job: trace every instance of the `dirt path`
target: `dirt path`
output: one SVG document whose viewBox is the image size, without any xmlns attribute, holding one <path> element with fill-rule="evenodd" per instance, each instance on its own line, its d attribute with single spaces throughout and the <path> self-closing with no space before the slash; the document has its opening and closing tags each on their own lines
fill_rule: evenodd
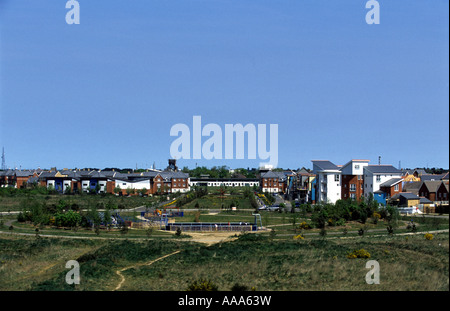
<svg viewBox="0 0 450 311">
<path fill-rule="evenodd" d="M 163 256 L 149 262 L 145 263 L 137 264 L 132 266 L 126 267 L 116 271 L 116 274 L 120 276 L 121 278 L 121 280 L 114 290 L 115 291 L 119 290 L 124 282 L 125 281 L 125 277 L 123 276 L 121 272 L 122 272 L 129 269 L 147 265 L 147 266 L 152 264 L 167 257 L 174 255 L 180 252 L 180 250 L 174 252 Z"/>
<path fill-rule="evenodd" d="M 196 242 L 206 244 L 208 246 L 225 241 L 232 241 L 238 238 L 235 232 L 204 233 L 203 233 L 195 233 L 189 232 L 189 234 L 193 238 L 188 240 Z M 123 271 L 141 266 L 147 266 L 151 265 L 156 262 L 163 259 L 176 254 L 180 252 L 180 250 L 171 253 L 163 256 L 149 262 L 134 265 L 117 270 L 116 273 L 121 279 L 119 283 L 114 290 L 115 291 L 119 290 L 123 286 L 121 285 L 125 282 L 125 278 L 122 273 Z"/>
<path fill-rule="evenodd" d="M 212 233 L 204 232 L 199 233 L 197 232 L 189 232 L 185 234 L 189 234 L 192 238 L 188 240 L 190 241 L 207 244 L 207 246 L 210 246 L 217 243 L 236 240 L 238 237 L 235 235 L 239 235 L 239 232 L 210 232 Z"/>
</svg>

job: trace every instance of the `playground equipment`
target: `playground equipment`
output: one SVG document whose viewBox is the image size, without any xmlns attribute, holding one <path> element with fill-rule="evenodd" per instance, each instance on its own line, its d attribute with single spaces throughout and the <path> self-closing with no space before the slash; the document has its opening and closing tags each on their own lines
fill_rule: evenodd
<svg viewBox="0 0 450 311">
<path fill-rule="evenodd" d="M 262 228 L 263 227 L 262 222 L 261 215 L 259 214 L 252 213 L 253 216 L 255 216 L 255 220 L 254 223 L 256 227 L 258 223 L 258 219 L 260 224 L 259 228 Z"/>
</svg>

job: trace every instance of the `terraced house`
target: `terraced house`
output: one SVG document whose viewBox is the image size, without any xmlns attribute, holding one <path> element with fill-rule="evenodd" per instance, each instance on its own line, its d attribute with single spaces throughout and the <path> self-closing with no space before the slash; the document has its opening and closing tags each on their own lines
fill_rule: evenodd
<svg viewBox="0 0 450 311">
<path fill-rule="evenodd" d="M 83 170 L 64 170 L 53 172 L 43 172 L 39 177 L 41 186 L 51 187 L 59 192 L 64 193 L 70 190 L 70 192 L 81 191 L 88 193 L 95 192 L 100 193 L 133 194 L 137 193 L 146 194 L 168 193 L 175 192 L 185 192 L 189 191 L 189 175 L 181 172 L 163 171 L 152 171 L 148 172 L 124 174 L 119 172 L 111 171 Z"/>
</svg>

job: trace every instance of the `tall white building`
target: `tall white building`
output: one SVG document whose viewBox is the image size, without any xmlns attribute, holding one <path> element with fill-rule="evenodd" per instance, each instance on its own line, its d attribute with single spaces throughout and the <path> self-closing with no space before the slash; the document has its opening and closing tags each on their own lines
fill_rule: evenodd
<svg viewBox="0 0 450 311">
<path fill-rule="evenodd" d="M 341 198 L 341 173 L 340 168 L 331 162 L 327 160 L 312 160 L 313 166 L 313 173 L 316 174 L 316 184 L 315 199 L 316 203 L 334 203 Z"/>
</svg>

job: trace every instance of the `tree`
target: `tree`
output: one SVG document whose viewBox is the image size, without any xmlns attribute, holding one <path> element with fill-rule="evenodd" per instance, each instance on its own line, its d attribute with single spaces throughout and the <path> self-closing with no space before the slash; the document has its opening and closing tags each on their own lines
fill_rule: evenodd
<svg viewBox="0 0 450 311">
<path fill-rule="evenodd" d="M 130 187 L 129 186 L 126 190 L 127 195 L 129 196 L 135 193 L 135 189 Z"/>
<path fill-rule="evenodd" d="M 116 186 L 113 191 L 114 191 L 115 194 L 120 194 L 118 193 L 122 191 L 121 190 L 120 186 Z"/>
<path fill-rule="evenodd" d="M 143 197 L 147 195 L 147 190 L 145 187 L 143 188 L 139 191 L 141 196 L 143 196 Z"/>
</svg>

